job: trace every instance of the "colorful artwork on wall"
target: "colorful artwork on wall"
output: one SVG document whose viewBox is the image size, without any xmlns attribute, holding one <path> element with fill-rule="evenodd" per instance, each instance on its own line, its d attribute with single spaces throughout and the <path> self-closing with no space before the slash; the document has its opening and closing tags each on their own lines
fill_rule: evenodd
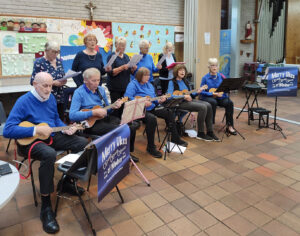
<svg viewBox="0 0 300 236">
<path fill-rule="evenodd" d="M 114 36 L 114 41 L 117 37 L 124 36 L 127 40 L 127 45 L 126 52 L 131 53 L 139 53 L 139 44 L 140 40 L 145 39 L 149 41 L 150 45 L 149 53 L 161 53 L 162 49 L 166 42 L 170 42 L 174 43 L 174 26 L 161 25 L 145 24 L 121 23 L 116 23 L 112 22 L 112 32 Z"/>
</svg>

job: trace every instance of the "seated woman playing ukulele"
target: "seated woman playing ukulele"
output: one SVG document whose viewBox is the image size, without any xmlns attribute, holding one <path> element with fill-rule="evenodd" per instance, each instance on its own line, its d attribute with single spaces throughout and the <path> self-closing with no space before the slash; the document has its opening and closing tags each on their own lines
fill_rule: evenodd
<svg viewBox="0 0 300 236">
<path fill-rule="evenodd" d="M 181 103 L 178 108 L 186 110 L 193 112 L 198 112 L 197 122 L 198 128 L 198 134 L 196 138 L 206 141 L 220 141 L 218 137 L 213 133 L 213 123 L 212 125 L 213 118 L 213 114 L 211 105 L 208 102 L 192 99 L 192 97 L 196 97 L 197 93 L 199 93 L 204 90 L 206 86 L 202 87 L 198 89 L 193 93 L 190 89 L 188 82 L 185 78 L 186 74 L 187 74 L 187 70 L 185 66 L 181 64 L 174 67 L 173 73 L 174 77 L 170 82 L 169 80 L 168 91 L 169 94 L 173 94 L 172 96 L 180 95 L 184 95 L 184 102 Z M 207 134 L 205 134 L 204 129 L 204 121 L 207 129 Z"/>
<path fill-rule="evenodd" d="M 215 92 L 216 90 L 220 85 L 225 77 L 222 73 L 218 73 L 218 60 L 215 58 L 209 58 L 208 63 L 209 73 L 205 75 L 202 79 L 201 84 L 201 86 L 206 85 L 209 87 L 206 90 L 201 92 L 201 99 L 210 103 L 212 107 L 213 113 L 213 123 L 215 120 L 216 109 L 217 105 L 218 105 L 225 108 L 226 122 L 227 126 L 226 131 L 227 132 L 233 135 L 236 135 L 237 133 L 233 126 L 233 103 L 230 99 L 226 93 L 220 92 Z"/>
<path fill-rule="evenodd" d="M 161 103 L 165 102 L 167 97 L 163 96 L 152 102 L 151 103 L 150 99 L 145 103 L 146 109 L 146 113 L 145 117 L 147 140 L 148 141 L 147 148 L 147 152 L 156 158 L 161 158 L 162 156 L 161 152 L 158 151 L 154 143 L 155 132 L 157 124 L 156 116 L 165 119 L 166 124 L 170 124 L 171 132 L 172 135 L 171 140 L 172 142 L 182 146 L 187 146 L 186 142 L 180 139 L 179 135 L 178 135 L 175 123 L 175 116 L 172 111 L 166 108 L 160 107 L 156 107 Z M 149 81 L 150 76 L 150 72 L 146 67 L 141 67 L 137 72 L 134 79 L 128 85 L 126 91 L 124 95 L 125 96 L 132 100 L 135 99 L 135 96 L 155 98 L 155 90 L 153 86 Z"/>
</svg>

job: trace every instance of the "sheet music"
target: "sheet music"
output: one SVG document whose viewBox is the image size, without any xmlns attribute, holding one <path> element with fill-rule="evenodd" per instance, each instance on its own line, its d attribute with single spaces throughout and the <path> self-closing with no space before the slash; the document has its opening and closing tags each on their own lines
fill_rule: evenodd
<svg viewBox="0 0 300 236">
<path fill-rule="evenodd" d="M 136 65 L 137 65 L 138 62 L 142 59 L 143 55 L 141 54 L 137 54 L 133 55 L 133 56 L 128 64 L 130 66 L 128 67 L 132 67 Z"/>
<path fill-rule="evenodd" d="M 116 53 L 112 55 L 110 59 L 107 63 L 104 68 L 106 69 L 107 68 L 111 66 L 112 66 L 112 65 L 116 59 L 119 54 L 119 52 L 116 52 Z"/>
<path fill-rule="evenodd" d="M 80 156 L 82 152 L 81 153 L 69 154 L 61 158 L 57 161 L 56 160 L 56 164 L 61 164 L 65 162 L 65 161 L 69 161 L 70 162 L 75 163 L 76 161 Z"/>
<path fill-rule="evenodd" d="M 167 54 L 164 54 L 160 60 L 158 62 L 156 66 L 156 67 L 161 65 L 166 58 Z"/>
<path fill-rule="evenodd" d="M 62 81 L 72 77 L 74 77 L 80 74 L 81 74 L 81 70 L 80 72 L 76 72 L 72 70 L 69 69 L 63 78 L 56 80 L 58 81 Z"/>
<path fill-rule="evenodd" d="M 145 114 L 145 103 L 147 98 L 145 97 L 137 99 L 125 103 L 125 104 L 122 116 L 121 123 L 119 124 L 126 124 L 134 120 L 144 118 Z"/>
</svg>

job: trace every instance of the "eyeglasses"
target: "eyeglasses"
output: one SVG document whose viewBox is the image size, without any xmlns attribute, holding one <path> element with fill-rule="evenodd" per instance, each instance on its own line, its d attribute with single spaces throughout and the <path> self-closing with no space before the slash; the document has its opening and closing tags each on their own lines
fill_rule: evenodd
<svg viewBox="0 0 300 236">
<path fill-rule="evenodd" d="M 60 53 L 60 50 L 55 51 L 57 50 L 49 50 L 51 53 L 58 54 Z"/>
</svg>

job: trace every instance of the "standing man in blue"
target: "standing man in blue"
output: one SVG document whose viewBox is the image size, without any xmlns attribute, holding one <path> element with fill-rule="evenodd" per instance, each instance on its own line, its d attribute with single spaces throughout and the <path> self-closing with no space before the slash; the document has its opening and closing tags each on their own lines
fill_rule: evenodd
<svg viewBox="0 0 300 236">
<path fill-rule="evenodd" d="M 35 143 L 23 146 L 19 145 L 19 151 L 26 156 L 31 148 L 31 158 L 40 160 L 39 175 L 41 199 L 42 204 L 41 209 L 40 218 L 42 222 L 44 231 L 48 233 L 55 233 L 59 231 L 59 226 L 56 220 L 51 206 L 50 195 L 54 190 L 54 185 L 53 181 L 54 173 L 54 164 L 56 160 L 56 150 L 70 150 L 75 153 L 83 150 L 88 142 L 85 138 L 73 135 L 77 130 L 76 126 L 72 126 L 68 129 L 54 134 L 51 127 L 64 126 L 66 125 L 60 120 L 57 108 L 55 97 L 51 93 L 53 82 L 53 77 L 48 73 L 44 72 L 40 72 L 35 75 L 33 82 L 34 89 L 19 98 L 11 111 L 4 128 L 4 137 L 9 138 L 20 139 L 29 137 L 33 137 L 37 135 L 50 137 L 44 142 Z M 50 126 L 19 127 L 19 124 L 24 121 L 28 121 L 34 124 L 46 123 Z"/>
<path fill-rule="evenodd" d="M 154 64 L 152 56 L 149 54 L 148 54 L 150 46 L 149 41 L 144 39 L 145 40 L 141 40 L 139 44 L 140 52 L 143 56 L 142 58 L 137 65 L 137 68 L 134 73 L 134 77 L 131 78 L 134 79 L 136 72 L 140 69 L 138 68 L 144 67 L 148 69 L 150 73 L 149 83 L 150 81 L 151 83 L 154 81 L 152 73 L 158 72 L 162 67 L 160 64 L 157 68 Z"/>
</svg>

